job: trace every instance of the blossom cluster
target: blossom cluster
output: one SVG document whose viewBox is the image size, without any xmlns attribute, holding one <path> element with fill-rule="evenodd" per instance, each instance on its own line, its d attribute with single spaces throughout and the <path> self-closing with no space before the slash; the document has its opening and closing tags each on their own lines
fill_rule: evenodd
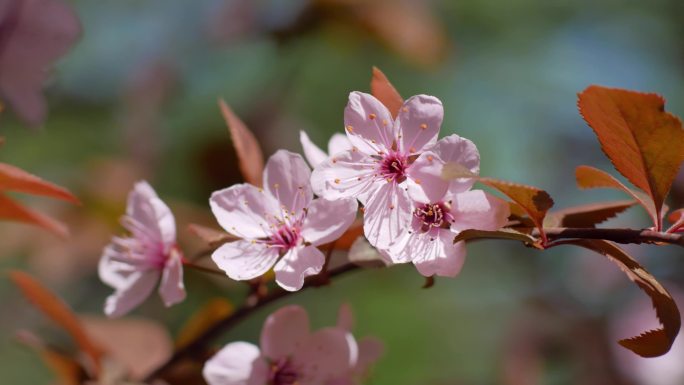
<svg viewBox="0 0 684 385">
<path fill-rule="evenodd" d="M 366 337 L 357 341 L 351 333 L 351 312 L 345 304 L 341 308 L 337 325 L 311 332 L 308 315 L 302 307 L 291 305 L 279 309 L 268 317 L 262 329 L 260 340 L 261 349 L 253 344 L 245 342 L 233 342 L 228 344 L 206 362 L 203 373 L 208 385 L 256 385 L 260 384 L 287 385 L 297 384 L 304 385 L 322 384 L 327 385 L 351 385 L 359 383 L 366 375 L 372 364 L 379 358 L 383 351 L 383 343 L 372 337 Z"/>
<path fill-rule="evenodd" d="M 352 92 L 344 113 L 345 135 L 337 134 L 330 141 L 328 155 L 314 144 L 303 131 L 300 136 L 305 155 L 313 171 L 301 155 L 281 149 L 268 159 L 263 174 L 263 187 L 242 183 L 214 192 L 210 198 L 211 209 L 221 227 L 238 240 L 225 243 L 213 252 L 211 260 L 233 280 L 251 280 L 273 269 L 276 282 L 285 290 L 296 291 L 302 288 L 306 277 L 320 273 L 326 263 L 326 257 L 319 247 L 337 240 L 355 220 L 360 202 L 365 239 L 390 263 L 413 263 L 423 276 L 455 276 L 461 271 L 466 254 L 464 241 L 453 243 L 455 236 L 465 229 L 495 230 L 506 224 L 510 209 L 506 202 L 481 190 L 471 190 L 476 179 L 467 177 L 448 180 L 441 177 L 445 164 L 457 165 L 473 176 L 479 173 L 479 152 L 471 141 L 454 134 L 437 140 L 443 117 L 443 106 L 436 97 L 419 95 L 407 99 L 394 118 L 388 109 L 371 94 Z M 124 226 L 131 231 L 132 237 L 114 239 L 106 249 L 100 264 L 100 275 L 103 281 L 117 290 L 107 301 L 105 313 L 113 316 L 122 315 L 140 303 L 153 289 L 161 276 L 160 292 L 167 306 L 182 300 L 185 294 L 182 279 L 182 256 L 175 244 L 175 225 L 172 213 L 146 182 L 137 185 L 130 196 Z"/>
</svg>

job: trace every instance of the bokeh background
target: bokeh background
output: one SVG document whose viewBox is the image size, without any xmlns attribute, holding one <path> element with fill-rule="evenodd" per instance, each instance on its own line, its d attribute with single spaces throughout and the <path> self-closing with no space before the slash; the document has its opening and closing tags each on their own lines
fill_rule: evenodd
<svg viewBox="0 0 684 385">
<path fill-rule="evenodd" d="M 76 46 L 58 62 L 46 88 L 50 113 L 42 128 L 29 130 L 9 112 L 0 116 L 0 134 L 6 138 L 0 158 L 72 190 L 84 202 L 79 208 L 38 199 L 29 201 L 69 224 L 73 236 L 65 241 L 37 229 L 15 224 L 0 223 L 0 269 L 21 268 L 38 276 L 81 314 L 99 316 L 109 290 L 97 280 L 96 263 L 111 234 L 122 232 L 116 223 L 124 208 L 126 194 L 136 179 L 147 178 L 177 214 L 182 242 L 192 248 L 198 242 L 183 229 L 192 222 L 214 225 L 206 201 L 212 191 L 241 181 L 232 144 L 216 103 L 223 97 L 256 134 L 267 155 L 280 148 L 301 152 L 297 133 L 303 129 L 323 148 L 331 134 L 343 129 L 342 113 L 350 90 L 368 91 L 372 65 L 381 68 L 404 97 L 422 93 L 438 96 L 446 106 L 442 135 L 456 133 L 476 142 L 482 157 L 482 174 L 544 187 L 555 199 L 557 207 L 623 197 L 619 192 L 579 191 L 574 184 L 574 168 L 582 163 L 611 169 L 590 129 L 576 111 L 576 94 L 591 83 L 660 93 L 668 99 L 668 110 L 684 116 L 684 3 L 678 0 L 637 1 L 447 0 L 438 1 L 279 0 L 74 0 L 69 2 L 81 19 L 83 34 Z M 657 324 L 647 299 L 609 262 L 583 251 L 555 249 L 542 253 L 513 244 L 491 241 L 469 245 L 466 266 L 458 279 L 438 279 L 434 287 L 422 290 L 423 279 L 409 266 L 363 271 L 342 278 L 329 287 L 307 291 L 288 300 L 309 310 L 315 326 L 333 324 L 340 303 L 349 302 L 357 318 L 355 335 L 374 335 L 384 340 L 387 349 L 368 384 L 684 384 L 684 346 L 680 340 L 668 357 L 642 360 L 621 349 L 615 342 Z M 3 384 L 49 384 L 55 379 L 33 352 L 15 341 L 16 330 L 31 329 L 52 343 L 69 348 L 69 339 L 33 310 L 4 278 L 0 282 L 0 371 Z M 213 276 L 187 271 L 188 300 L 168 310 L 154 297 L 130 316 L 161 323 L 173 336 L 203 303 L 219 296 L 240 304 L 245 288 Z M 679 298 L 684 300 L 683 251 L 642 246 L 628 248 Z M 264 310 L 216 343 L 238 340 L 257 341 L 263 319 L 282 302 Z M 636 207 L 607 225 L 647 227 L 649 219 Z M 681 207 L 684 201 L 684 178 L 679 177 L 671 205 Z"/>
</svg>

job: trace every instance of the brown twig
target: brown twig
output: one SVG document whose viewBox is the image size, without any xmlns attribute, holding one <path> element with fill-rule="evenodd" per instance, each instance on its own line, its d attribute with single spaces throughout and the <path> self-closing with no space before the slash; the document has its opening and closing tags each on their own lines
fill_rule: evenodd
<svg viewBox="0 0 684 385">
<path fill-rule="evenodd" d="M 201 351 L 213 340 L 248 317 L 253 313 L 266 305 L 296 293 L 277 288 L 261 299 L 257 302 L 252 304 L 245 303 L 228 317 L 223 319 L 207 330 L 191 343 L 178 350 L 161 366 L 148 375 L 145 380 L 146 383 L 160 377 L 166 370 L 170 368 L 176 363 L 186 357 L 198 356 Z M 359 266 L 352 263 L 348 263 L 327 271 L 327 278 L 343 275 L 345 273 L 359 269 Z M 300 291 L 308 288 L 322 286 L 318 276 L 314 276 L 307 280 L 304 286 Z"/>
<path fill-rule="evenodd" d="M 684 234 L 677 234 L 661 232 L 645 229 L 640 230 L 628 229 L 577 228 L 546 228 L 545 233 L 551 241 L 563 239 L 601 239 L 623 244 L 656 244 L 661 243 L 677 245 L 684 248 Z M 537 229 L 531 235 L 537 236 Z"/>
</svg>

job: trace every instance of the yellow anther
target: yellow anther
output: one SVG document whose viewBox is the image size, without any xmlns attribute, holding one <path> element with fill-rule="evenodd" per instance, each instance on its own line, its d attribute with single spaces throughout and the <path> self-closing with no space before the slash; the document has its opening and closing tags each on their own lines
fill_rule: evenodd
<svg viewBox="0 0 684 385">
<path fill-rule="evenodd" d="M 369 113 L 369 118 L 372 120 L 376 118 L 376 115 L 372 113 L 370 115 Z"/>
<path fill-rule="evenodd" d="M 424 123 L 420 125 L 420 128 L 424 130 L 427 129 L 428 125 L 427 127 L 427 124 Z"/>
<path fill-rule="evenodd" d="M 337 178 L 333 181 L 337 184 L 341 183 L 340 182 L 340 180 L 341 179 Z"/>
</svg>

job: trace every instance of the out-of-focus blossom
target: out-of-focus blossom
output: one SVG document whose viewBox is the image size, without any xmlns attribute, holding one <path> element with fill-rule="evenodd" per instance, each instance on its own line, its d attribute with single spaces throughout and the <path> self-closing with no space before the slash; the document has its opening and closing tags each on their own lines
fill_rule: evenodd
<svg viewBox="0 0 684 385">
<path fill-rule="evenodd" d="M 264 172 L 262 189 L 249 184 L 240 184 L 213 193 L 210 200 L 211 208 L 219 223 L 227 232 L 242 239 L 224 244 L 213 253 L 212 258 L 219 268 L 225 271 L 230 278 L 237 280 L 247 280 L 263 275 L 274 265 L 276 282 L 286 290 L 295 291 L 302 287 L 305 277 L 319 273 L 325 262 L 325 256 L 316 246 L 331 242 L 340 237 L 353 221 L 356 215 L 357 205 L 355 199 L 340 199 L 333 201 L 322 199 L 314 199 L 310 181 L 311 171 L 301 156 L 281 149 L 268 159 Z"/>
<path fill-rule="evenodd" d="M 330 139 L 328 143 L 328 152 L 327 154 L 312 142 L 308 136 L 304 131 L 300 131 L 300 141 L 303 149 L 304 155 L 309 164 L 314 168 L 322 163 L 332 155 L 345 151 L 351 150 L 352 145 L 346 135 L 338 133 L 334 134 Z"/>
<path fill-rule="evenodd" d="M 359 346 L 346 325 L 324 328 L 314 332 L 310 331 L 308 315 L 300 306 L 288 306 L 280 309 L 268 317 L 262 330 L 259 347 L 247 342 L 234 342 L 227 345 L 206 363 L 203 372 L 205 378 L 210 385 L 261 385 L 265 384 L 282 385 L 333 385 L 354 384 L 366 373 L 369 366 L 382 353 L 382 346 L 378 341 L 364 342 Z"/>
<path fill-rule="evenodd" d="M 115 289 L 115 293 L 106 298 L 105 313 L 111 317 L 122 316 L 140 304 L 149 296 L 160 279 L 159 293 L 165 305 L 170 306 L 183 300 L 186 294 L 183 282 L 182 255 L 176 244 L 176 229 L 174 217 L 167 205 L 159 198 L 149 184 L 139 181 L 129 195 L 126 214 L 122 219 L 122 225 L 131 232 L 131 237 L 114 237 L 111 244 L 106 247 L 99 265 L 99 276 L 102 281 Z"/>
<path fill-rule="evenodd" d="M 470 141 L 445 138 L 438 143 L 437 138 L 443 118 L 443 108 L 441 102 L 435 97 L 424 95 L 414 96 L 405 101 L 394 121 L 386 107 L 372 95 L 352 91 L 345 111 L 345 124 L 347 135 L 353 146 L 351 150 L 336 154 L 316 167 L 312 176 L 312 184 L 316 193 L 327 199 L 354 197 L 365 205 L 364 232 L 370 243 L 377 248 L 386 249 L 397 239 L 411 221 L 412 209 L 408 189 L 421 190 L 425 185 L 435 197 L 442 197 L 450 186 L 461 192 L 468 189 L 474 184 L 472 180 L 449 182 L 441 178 L 441 164 L 435 151 L 439 151 L 447 157 L 455 159 L 473 174 L 479 172 L 479 155 Z"/>
<path fill-rule="evenodd" d="M 330 385 L 350 385 L 361 384 L 369 375 L 373 365 L 384 354 L 384 344 L 378 338 L 371 336 L 366 336 L 357 341 L 358 350 L 358 354 L 356 362 L 347 372 L 327 384 Z M 347 331 L 351 334 L 354 321 L 350 306 L 344 303 L 339 310 L 337 327 Z"/>
<path fill-rule="evenodd" d="M 46 102 L 42 90 L 51 66 L 54 61 L 66 53 L 79 37 L 81 30 L 77 16 L 69 6 L 60 0 L 5 0 L 0 3 L 0 98 L 10 104 L 19 117 L 28 124 L 34 126 L 42 124 L 47 114 Z"/>
</svg>

